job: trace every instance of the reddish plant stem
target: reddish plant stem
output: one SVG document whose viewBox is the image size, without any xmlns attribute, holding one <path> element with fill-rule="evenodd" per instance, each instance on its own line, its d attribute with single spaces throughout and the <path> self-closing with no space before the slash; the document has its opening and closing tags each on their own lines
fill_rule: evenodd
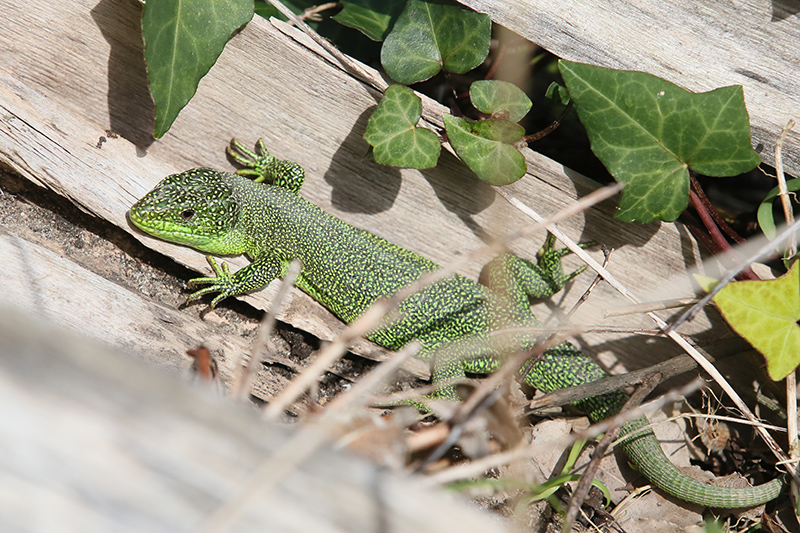
<svg viewBox="0 0 800 533">
<path fill-rule="evenodd" d="M 695 208 L 697 213 L 713 240 L 715 249 L 711 251 L 715 253 L 726 252 L 731 252 L 732 248 L 716 224 L 697 193 L 692 189 L 689 193 L 691 202 Z"/>
<path fill-rule="evenodd" d="M 746 241 L 732 228 L 722 218 L 710 202 L 706 196 L 695 176 L 694 173 L 690 172 L 690 179 L 691 189 L 696 193 L 708 212 L 722 231 L 730 238 L 738 244 L 744 244 Z"/>
<path fill-rule="evenodd" d="M 497 46 L 497 52 L 495 57 L 488 71 L 484 77 L 484 80 L 489 80 L 493 79 L 498 66 L 503 60 L 506 53 L 506 47 L 501 40 L 494 40 L 490 43 Z"/>
<path fill-rule="evenodd" d="M 554 131 L 562 122 L 573 105 L 573 101 L 571 99 L 559 116 L 550 125 L 536 133 L 523 137 L 522 140 L 527 143 L 533 142 L 539 140 Z"/>
<path fill-rule="evenodd" d="M 729 254 L 735 257 L 731 258 L 736 261 L 735 252 L 715 222 L 714 218 L 709 212 L 706 205 L 692 187 L 689 192 L 690 200 L 701 220 L 712 238 L 714 247 L 711 251 L 716 254 Z M 749 267 L 741 272 L 737 279 L 742 280 L 758 280 L 760 279 Z"/>
</svg>

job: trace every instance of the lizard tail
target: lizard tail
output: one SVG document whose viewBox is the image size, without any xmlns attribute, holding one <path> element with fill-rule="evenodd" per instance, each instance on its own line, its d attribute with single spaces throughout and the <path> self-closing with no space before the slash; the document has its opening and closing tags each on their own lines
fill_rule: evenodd
<svg viewBox="0 0 800 533">
<path fill-rule="evenodd" d="M 636 468 L 642 472 L 652 485 L 679 499 L 704 506 L 716 508 L 740 508 L 751 507 L 771 501 L 779 495 L 784 483 L 781 477 L 757 486 L 741 488 L 718 487 L 696 480 L 680 470 L 667 458 L 651 429 L 645 429 L 623 441 L 620 445 Z M 646 418 L 642 417 L 631 421 L 620 428 L 620 437 L 633 433 L 649 424 Z"/>
<path fill-rule="evenodd" d="M 619 443 L 633 465 L 656 487 L 664 492 L 682 500 L 705 506 L 717 508 L 737 508 L 752 507 L 770 501 L 778 496 L 784 484 L 783 478 L 777 478 L 761 485 L 743 488 L 718 487 L 698 481 L 680 470 L 668 459 L 651 429 L 642 429 L 650 424 L 644 416 L 628 422 L 620 428 L 619 436 L 632 435 Z M 526 383 L 546 392 L 583 384 L 601 379 L 607 375 L 594 361 L 569 344 L 565 343 L 546 352 L 524 376 Z M 596 422 L 619 412 L 628 397 L 619 390 L 577 402 L 575 406 L 589 415 L 590 419 Z"/>
</svg>

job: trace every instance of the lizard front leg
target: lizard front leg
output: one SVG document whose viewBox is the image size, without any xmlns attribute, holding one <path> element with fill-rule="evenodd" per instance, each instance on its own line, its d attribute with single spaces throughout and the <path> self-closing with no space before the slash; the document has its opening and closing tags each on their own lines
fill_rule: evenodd
<svg viewBox="0 0 800 533">
<path fill-rule="evenodd" d="M 284 275 L 288 267 L 287 263 L 273 256 L 264 254 L 258 258 L 249 265 L 231 274 L 227 263 L 218 264 L 212 255 L 207 256 L 207 261 L 216 275 L 212 277 L 202 277 L 189 280 L 188 285 L 210 285 L 193 293 L 189 297 L 190 301 L 199 298 L 203 295 L 216 292 L 220 293 L 211 301 L 211 307 L 214 307 L 225 298 L 253 291 L 262 288 L 275 279 Z"/>
<path fill-rule="evenodd" d="M 255 152 L 248 149 L 238 141 L 233 138 L 228 153 L 233 159 L 245 167 L 237 171 L 239 175 L 251 177 L 255 183 L 267 182 L 290 191 L 296 194 L 300 191 L 305 178 L 305 171 L 300 165 L 292 161 L 278 159 L 270 154 L 269 155 L 262 138 L 257 143 Z"/>
</svg>

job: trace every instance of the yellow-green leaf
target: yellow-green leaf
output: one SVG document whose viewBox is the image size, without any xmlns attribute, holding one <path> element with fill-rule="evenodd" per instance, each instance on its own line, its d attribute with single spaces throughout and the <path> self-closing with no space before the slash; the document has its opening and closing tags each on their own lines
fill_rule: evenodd
<svg viewBox="0 0 800 533">
<path fill-rule="evenodd" d="M 781 380 L 796 369 L 800 363 L 800 327 L 797 322 L 800 318 L 800 268 L 797 261 L 786 275 L 774 280 L 748 281 L 730 283 L 715 296 L 714 300 L 726 320 L 735 331 L 753 345 L 765 358 L 769 375 L 774 380 Z M 708 290 L 715 284 L 708 278 L 697 278 L 704 289 Z"/>
</svg>

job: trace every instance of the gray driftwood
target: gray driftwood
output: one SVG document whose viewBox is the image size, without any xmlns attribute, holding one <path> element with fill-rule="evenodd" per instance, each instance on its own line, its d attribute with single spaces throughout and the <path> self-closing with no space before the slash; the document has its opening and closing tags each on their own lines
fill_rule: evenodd
<svg viewBox="0 0 800 533">
<path fill-rule="evenodd" d="M 261 136 L 276 155 L 302 162 L 309 176 L 301 193 L 333 214 L 444 264 L 495 236 L 532 223 L 515 210 L 446 152 L 437 169 L 424 172 L 388 169 L 362 159 L 368 147 L 362 138 L 367 116 L 380 95 L 373 87 L 354 79 L 291 28 L 278 28 L 257 18 L 232 40 L 172 129 L 162 140 L 152 141 L 152 104 L 148 98 L 139 29 L 140 6 L 133 2 L 118 0 L 43 3 L 33 9 L 8 0 L 0 0 L 7 17 L 0 44 L 7 50 L 0 65 L 0 161 L 32 181 L 66 196 L 81 208 L 117 225 L 152 247 L 201 272 L 208 271 L 202 254 L 153 239 L 131 229 L 124 216 L 129 206 L 167 174 L 195 166 L 231 168 L 222 151 L 232 135 L 250 143 Z M 657 298 L 657 290 L 675 276 L 668 296 L 693 292 L 684 270 L 700 261 L 696 246 L 680 226 L 623 224 L 612 219 L 612 201 L 566 221 L 562 226 L 576 241 L 597 240 L 616 248 L 609 269 L 643 300 Z M 592 181 L 526 149 L 530 174 L 511 188 L 519 198 L 547 216 L 597 187 Z M 325 339 L 341 330 L 340 322 L 300 292 L 295 290 L 279 318 Z M 634 359 L 637 366 L 656 361 L 641 361 L 642 354 L 653 354 L 639 338 L 586 335 L 582 340 L 609 363 Z M 624 300 L 602 284 L 576 317 L 577 323 L 598 324 L 601 311 Z M 517 245 L 518 252 L 532 258 L 545 233 Z M 267 309 L 274 287 L 244 298 L 258 307 Z M 424 99 L 427 121 L 437 123 L 442 107 Z M 649 327 L 647 321 L 631 317 L 606 323 Z M 366 342 L 354 348 L 359 353 L 378 355 L 380 351 Z M 481 265 L 473 262 L 461 272 L 475 278 Z M 155 317 L 144 315 L 128 319 L 157 324 Z M 244 258 L 231 258 L 233 269 L 245 264 Z M 587 275 L 573 289 L 581 292 L 588 282 Z M 137 339 L 148 352 L 148 336 Z M 574 301 L 578 294 L 567 293 L 566 302 Z M 700 321 L 695 329 L 705 329 L 708 323 Z"/>
<path fill-rule="evenodd" d="M 265 423 L 250 409 L 225 403 L 211 391 L 189 386 L 131 357 L 28 317 L 27 313 L 4 304 L 0 309 L 0 336 L 3 345 L 0 360 L 0 448 L 0 528 L 5 532 L 94 532 L 169 533 L 199 531 L 216 509 L 236 493 L 250 474 L 286 442 L 291 433 L 287 428 Z M 383 531 L 416 533 L 449 531 L 504 532 L 503 524 L 477 511 L 349 455 L 323 448 L 304 460 L 270 491 L 255 497 L 232 527 L 217 532 L 350 532 Z"/>
</svg>

